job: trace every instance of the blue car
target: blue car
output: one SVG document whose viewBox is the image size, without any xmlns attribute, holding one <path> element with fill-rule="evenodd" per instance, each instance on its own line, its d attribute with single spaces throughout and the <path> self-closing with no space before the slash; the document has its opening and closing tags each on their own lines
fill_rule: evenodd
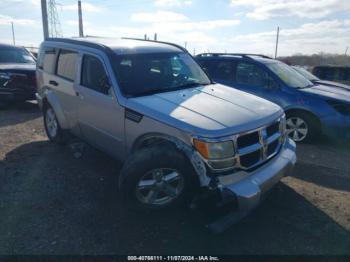
<svg viewBox="0 0 350 262">
<path fill-rule="evenodd" d="M 310 142 L 320 134 L 350 139 L 350 90 L 342 88 L 332 87 L 313 83 L 289 66 L 282 62 L 260 55 L 237 54 L 207 53 L 195 56 L 197 60 L 212 78 L 216 82 L 224 84 L 240 90 L 248 92 L 271 101 L 279 105 L 285 110 L 287 118 L 287 131 L 289 136 L 296 142 Z"/>
</svg>

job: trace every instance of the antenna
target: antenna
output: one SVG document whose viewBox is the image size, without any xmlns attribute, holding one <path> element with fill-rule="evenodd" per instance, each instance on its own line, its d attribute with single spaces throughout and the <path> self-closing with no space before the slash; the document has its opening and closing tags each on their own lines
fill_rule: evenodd
<svg viewBox="0 0 350 262">
<path fill-rule="evenodd" d="M 57 4 L 55 0 L 48 0 L 48 12 L 49 30 L 49 36 L 54 38 L 57 37 L 62 37 L 62 33 L 61 26 L 58 15 L 56 6 Z"/>
</svg>

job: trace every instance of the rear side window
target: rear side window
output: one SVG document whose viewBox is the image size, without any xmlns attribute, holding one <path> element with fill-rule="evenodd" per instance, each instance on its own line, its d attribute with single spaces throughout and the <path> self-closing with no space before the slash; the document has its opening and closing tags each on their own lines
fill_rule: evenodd
<svg viewBox="0 0 350 262">
<path fill-rule="evenodd" d="M 107 94 L 110 87 L 109 80 L 104 67 L 101 61 L 97 58 L 93 56 L 88 55 L 84 55 L 83 59 L 82 70 L 81 81 L 81 85 L 85 87 L 96 91 L 102 93 Z"/>
<path fill-rule="evenodd" d="M 53 71 L 55 59 L 56 51 L 54 48 L 50 47 L 43 47 L 40 51 L 37 62 L 38 66 L 38 68 L 43 69 L 45 72 L 52 73 Z"/>
<path fill-rule="evenodd" d="M 61 50 L 58 57 L 56 74 L 68 80 L 74 81 L 74 80 L 76 73 L 76 67 L 78 55 L 76 52 L 68 50 Z"/>
</svg>

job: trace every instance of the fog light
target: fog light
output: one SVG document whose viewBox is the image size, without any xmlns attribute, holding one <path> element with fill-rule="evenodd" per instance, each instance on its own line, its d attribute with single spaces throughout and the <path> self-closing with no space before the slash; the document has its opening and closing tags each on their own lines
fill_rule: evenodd
<svg viewBox="0 0 350 262">
<path fill-rule="evenodd" d="M 233 158 L 229 159 L 221 160 L 212 161 L 208 161 L 208 164 L 214 169 L 222 169 L 233 168 L 235 166 L 236 162 L 237 161 Z"/>
</svg>

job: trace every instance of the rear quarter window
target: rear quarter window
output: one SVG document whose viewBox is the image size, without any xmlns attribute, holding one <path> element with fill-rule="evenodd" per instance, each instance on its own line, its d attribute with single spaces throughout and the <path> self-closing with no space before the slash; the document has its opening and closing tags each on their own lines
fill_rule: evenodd
<svg viewBox="0 0 350 262">
<path fill-rule="evenodd" d="M 73 51 L 67 50 L 61 50 L 59 53 L 56 72 L 57 76 L 59 76 L 71 81 L 74 81 L 76 73 L 76 68 L 78 56 L 78 53 Z"/>
<path fill-rule="evenodd" d="M 44 71 L 49 73 L 53 73 L 54 72 L 54 68 L 56 52 L 55 48 L 49 47 L 42 47 L 40 50 L 37 62 L 37 66 Z"/>
</svg>

